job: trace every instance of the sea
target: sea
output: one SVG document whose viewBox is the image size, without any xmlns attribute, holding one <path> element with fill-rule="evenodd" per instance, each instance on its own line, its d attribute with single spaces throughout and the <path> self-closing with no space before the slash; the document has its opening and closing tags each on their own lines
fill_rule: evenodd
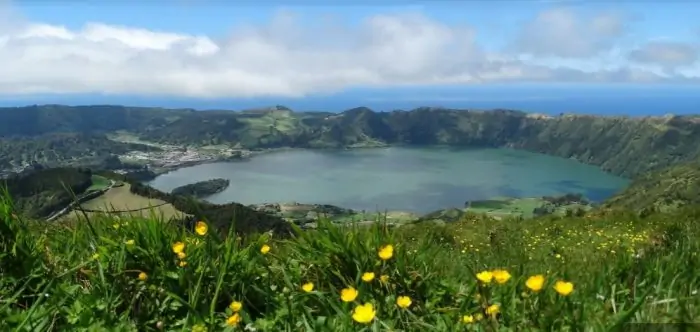
<svg viewBox="0 0 700 332">
<path fill-rule="evenodd" d="M 71 105 L 110 104 L 173 108 L 191 108 L 199 110 L 239 110 L 281 105 L 296 111 L 317 111 L 338 112 L 362 106 L 378 111 L 406 110 L 424 106 L 469 109 L 509 109 L 554 115 L 565 113 L 589 114 L 594 115 L 655 116 L 671 114 L 700 114 L 700 88 L 692 85 L 590 85 L 584 84 L 514 85 L 510 84 L 457 87 L 438 87 L 356 89 L 331 94 L 294 97 L 219 98 L 203 99 L 171 96 L 107 95 L 99 94 L 65 95 L 0 96 L 0 107 L 42 104 L 62 104 Z"/>
</svg>

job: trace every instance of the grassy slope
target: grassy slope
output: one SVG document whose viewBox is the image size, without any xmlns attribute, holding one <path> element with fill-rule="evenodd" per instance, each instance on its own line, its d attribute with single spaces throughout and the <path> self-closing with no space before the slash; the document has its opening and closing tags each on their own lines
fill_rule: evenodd
<svg viewBox="0 0 700 332">
<path fill-rule="evenodd" d="M 132 210 L 134 211 L 114 214 L 122 216 L 137 216 L 148 217 L 153 213 L 165 220 L 169 220 L 172 218 L 181 218 L 185 215 L 169 204 L 161 200 L 143 197 L 130 192 L 130 185 L 126 183 L 122 186 L 112 188 L 102 195 L 86 202 L 81 205 L 83 209 L 107 211 L 123 211 Z M 84 217 L 81 211 L 72 211 L 64 217 L 67 220 L 78 220 Z M 91 218 L 105 213 L 93 212 L 86 212 Z"/>
<path fill-rule="evenodd" d="M 352 321 L 351 311 L 358 303 L 373 303 L 377 311 L 375 329 L 454 331 L 517 327 L 527 330 L 569 330 L 579 328 L 599 330 L 630 322 L 687 322 L 700 319 L 700 297 L 694 296 L 700 288 L 700 277 L 694 273 L 700 266 L 700 234 L 697 225 L 700 209 L 688 210 L 641 219 L 631 214 L 613 214 L 573 218 L 538 218 L 523 222 L 491 220 L 469 215 L 460 222 L 441 226 L 419 224 L 386 231 L 380 227 L 341 229 L 330 226 L 303 233 L 287 241 L 253 237 L 242 240 L 233 237 L 223 238 L 211 232 L 202 236 L 154 219 L 130 219 L 96 218 L 66 227 L 17 221 L 6 210 L 7 202 L 0 204 L 0 258 L 1 329 L 72 331 L 87 328 L 126 331 L 180 331 L 202 323 L 214 330 L 224 330 L 231 300 L 243 302 L 241 325 L 252 324 L 260 331 L 306 330 L 325 331 L 357 331 L 361 324 Z M 479 287 L 474 274 L 480 270 L 504 268 L 513 275 L 506 283 Z M 468 325 L 459 322 L 463 316 L 483 313 L 485 305 L 500 304 L 500 315 Z M 543 273 L 548 280 L 542 292 L 534 293 L 524 288 L 525 277 Z M 568 297 L 557 295 L 551 287 L 556 280 L 572 281 L 576 290 Z M 354 303 L 343 304 L 338 297 L 341 287 L 356 286 L 360 293 Z M 388 282 L 362 282 L 359 275 L 369 271 L 388 276 Z M 394 244 L 394 257 L 384 262 L 376 256 L 379 246 Z M 185 242 L 185 257 L 179 260 L 170 247 L 177 241 Z M 399 295 L 411 296 L 410 309 L 399 309 L 394 302 Z M 309 281 L 316 287 L 313 293 L 304 293 L 299 287 Z M 266 256 L 259 251 L 264 243 L 273 248 Z M 141 271 L 147 274 L 147 280 L 138 280 Z"/>
<path fill-rule="evenodd" d="M 111 184 L 110 180 L 102 176 L 98 175 L 92 175 L 91 179 L 92 183 L 92 185 L 85 191 L 97 191 L 105 189 Z"/>
<path fill-rule="evenodd" d="M 492 200 L 479 201 L 473 202 L 467 210 L 476 213 L 484 213 L 492 216 L 503 217 L 514 216 L 519 215 L 525 218 L 529 218 L 533 217 L 532 211 L 543 204 L 544 200 L 540 198 L 522 198 L 518 199 L 508 198 L 496 198 Z"/>
<path fill-rule="evenodd" d="M 634 179 L 625 190 L 606 201 L 604 207 L 611 208 L 618 208 L 638 210 L 652 210 L 667 211 L 684 205 L 700 203 L 700 161 L 675 165 L 655 172 L 644 174 Z"/>
</svg>

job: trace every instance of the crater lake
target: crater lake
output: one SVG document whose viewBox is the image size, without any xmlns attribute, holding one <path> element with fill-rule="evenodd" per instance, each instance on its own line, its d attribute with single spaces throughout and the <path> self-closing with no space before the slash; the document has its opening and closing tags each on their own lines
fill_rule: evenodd
<svg viewBox="0 0 700 332">
<path fill-rule="evenodd" d="M 483 200 L 498 197 L 536 197 L 578 192 L 593 201 L 600 202 L 628 185 L 628 180 L 607 173 L 595 167 L 572 160 L 510 149 L 460 149 L 437 147 L 421 148 L 391 147 L 387 148 L 330 151 L 322 150 L 293 150 L 257 155 L 244 161 L 211 163 L 182 168 L 159 176 L 148 184 L 162 191 L 169 192 L 176 187 L 214 178 L 230 179 L 230 186 L 223 192 L 207 197 L 207 201 L 220 204 L 231 202 L 250 204 L 277 202 L 293 202 L 335 205 L 360 210 L 395 210 L 425 213 L 440 209 L 464 206 L 465 201 Z"/>
</svg>

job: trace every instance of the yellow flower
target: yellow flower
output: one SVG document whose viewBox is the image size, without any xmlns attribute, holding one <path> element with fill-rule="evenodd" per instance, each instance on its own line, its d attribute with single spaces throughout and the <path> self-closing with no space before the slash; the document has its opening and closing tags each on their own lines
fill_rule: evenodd
<svg viewBox="0 0 700 332">
<path fill-rule="evenodd" d="M 494 304 L 487 307 L 486 312 L 487 315 L 493 316 L 497 315 L 500 311 L 500 307 L 498 304 Z"/>
<path fill-rule="evenodd" d="M 486 284 L 490 283 L 492 281 L 493 277 L 493 273 L 489 271 L 482 271 L 476 275 L 477 279 Z"/>
<path fill-rule="evenodd" d="M 412 303 L 412 301 L 410 297 L 406 296 L 398 296 L 396 302 L 397 306 L 398 306 L 401 308 L 408 308 Z"/>
<path fill-rule="evenodd" d="M 131 246 L 135 244 L 135 241 L 132 239 L 125 241 L 125 243 L 127 246 Z"/>
<path fill-rule="evenodd" d="M 385 283 L 387 283 L 389 280 L 389 276 L 387 275 L 381 275 L 379 278 L 380 282 Z"/>
<path fill-rule="evenodd" d="M 362 280 L 366 282 L 371 282 L 375 277 L 375 273 L 371 272 L 367 272 L 362 275 Z"/>
<path fill-rule="evenodd" d="M 301 288 L 302 288 L 303 291 L 309 293 L 307 292 L 312 292 L 314 288 L 314 284 L 310 282 L 303 284 Z"/>
<path fill-rule="evenodd" d="M 470 324 L 474 322 L 475 320 L 473 316 L 471 315 L 464 315 L 462 318 L 462 322 L 466 324 Z"/>
<path fill-rule="evenodd" d="M 183 260 L 184 261 L 180 261 L 178 264 L 179 267 L 185 267 L 187 266 L 187 262 Z"/>
<path fill-rule="evenodd" d="M 148 275 L 144 272 L 140 272 L 138 276 L 138 279 L 142 281 L 146 281 L 148 279 Z"/>
<path fill-rule="evenodd" d="M 184 251 L 185 247 L 185 244 L 182 242 L 178 242 L 180 241 L 176 242 L 172 245 L 172 251 L 177 254 Z"/>
<path fill-rule="evenodd" d="M 508 271 L 498 269 L 500 270 L 494 270 L 492 273 L 493 277 L 498 284 L 503 284 L 507 282 L 511 277 L 511 275 Z"/>
<path fill-rule="evenodd" d="M 341 300 L 344 302 L 350 302 L 354 301 L 357 297 L 358 296 L 358 292 L 355 288 L 351 287 L 349 287 L 341 290 Z"/>
<path fill-rule="evenodd" d="M 390 243 L 389 245 L 382 246 L 379 250 L 378 253 L 379 258 L 383 260 L 387 260 L 393 257 L 393 247 Z"/>
<path fill-rule="evenodd" d="M 233 301 L 229 306 L 229 307 L 234 313 L 239 312 L 242 308 L 243 304 L 242 303 L 237 301 Z"/>
<path fill-rule="evenodd" d="M 539 291 L 543 288 L 545 280 L 544 276 L 540 274 L 536 275 L 535 275 L 528 278 L 525 283 L 526 287 L 535 292 Z"/>
<path fill-rule="evenodd" d="M 186 254 L 183 252 L 179 252 L 178 251 L 177 256 L 179 259 L 183 259 L 186 258 Z"/>
<path fill-rule="evenodd" d="M 555 291 L 561 295 L 563 296 L 567 296 L 574 291 L 574 287 L 573 283 L 564 281 L 557 281 L 554 286 Z"/>
<path fill-rule="evenodd" d="M 203 236 L 207 234 L 208 228 L 207 224 L 206 223 L 202 221 L 198 221 L 195 226 L 195 231 L 198 235 Z"/>
<path fill-rule="evenodd" d="M 263 254 L 268 254 L 271 249 L 269 245 L 266 244 L 261 247 L 260 252 Z"/>
<path fill-rule="evenodd" d="M 237 313 L 236 313 L 231 316 L 227 318 L 226 324 L 230 326 L 236 326 L 240 323 L 242 319 L 240 315 Z"/>
<path fill-rule="evenodd" d="M 364 305 L 360 305 L 356 306 L 353 312 L 352 316 L 353 320 L 359 323 L 366 324 L 370 323 L 376 317 L 376 313 L 371 303 L 365 303 Z"/>
</svg>

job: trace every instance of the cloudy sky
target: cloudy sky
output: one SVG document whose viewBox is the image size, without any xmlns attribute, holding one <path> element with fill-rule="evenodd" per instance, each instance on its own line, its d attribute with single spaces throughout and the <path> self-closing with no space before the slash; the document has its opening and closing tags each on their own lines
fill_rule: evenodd
<svg viewBox="0 0 700 332">
<path fill-rule="evenodd" d="M 282 7 L 272 0 L 244 1 L 235 6 L 226 1 L 187 0 L 119 1 L 30 1 L 0 2 L 0 96 L 25 96 L 37 94 L 103 94 L 208 98 L 269 97 L 298 97 L 335 93 L 355 88 L 368 88 L 542 83 L 593 84 L 698 84 L 700 77 L 698 54 L 700 41 L 700 2 L 686 1 L 503 1 L 361 1 L 343 6 L 328 6 L 317 0 L 298 0 Z"/>
</svg>

